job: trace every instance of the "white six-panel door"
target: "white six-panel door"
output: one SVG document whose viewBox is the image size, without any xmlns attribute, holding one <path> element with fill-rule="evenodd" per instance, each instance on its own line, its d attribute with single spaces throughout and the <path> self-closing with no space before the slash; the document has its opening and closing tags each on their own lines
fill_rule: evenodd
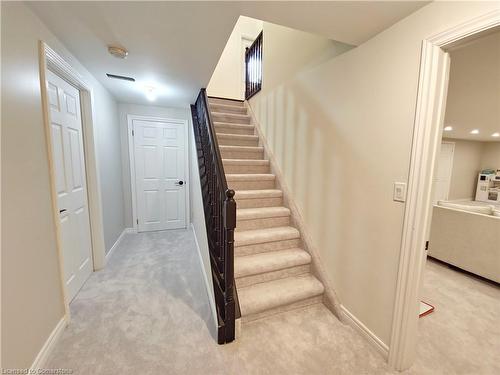
<svg viewBox="0 0 500 375">
<path fill-rule="evenodd" d="M 47 70 L 47 93 L 50 109 L 49 113 L 52 144 L 52 152 L 61 234 L 64 274 L 67 298 L 71 301 L 90 275 L 93 267 L 91 257 L 91 238 L 86 183 L 81 114 L 79 91 L 60 77 Z"/>
<path fill-rule="evenodd" d="M 138 224 L 138 231 L 151 231 L 182 228 L 186 228 L 186 198 L 187 200 L 185 143 L 186 137 L 186 123 L 182 121 L 169 121 L 141 120 L 133 119 L 136 190 L 136 204 Z"/>
</svg>

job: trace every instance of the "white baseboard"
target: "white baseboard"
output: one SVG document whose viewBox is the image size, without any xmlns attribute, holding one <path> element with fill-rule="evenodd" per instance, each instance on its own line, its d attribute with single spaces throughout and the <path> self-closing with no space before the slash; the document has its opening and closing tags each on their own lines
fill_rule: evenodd
<svg viewBox="0 0 500 375">
<path fill-rule="evenodd" d="M 201 248 L 200 248 L 193 223 L 191 223 L 190 226 L 193 233 L 198 254 L 200 263 L 202 270 L 208 295 L 211 296 L 214 294 L 210 291 L 211 283 L 210 284 L 211 277 L 209 280 L 209 275 L 207 275 L 205 269 L 202 256 L 201 253 Z"/>
<path fill-rule="evenodd" d="M 119 245 L 123 238 L 126 233 L 136 233 L 136 230 L 133 228 L 125 228 L 115 242 L 111 248 L 106 254 L 105 259 L 106 257 L 106 261 L 110 261 L 109 260 L 113 253 Z"/>
<path fill-rule="evenodd" d="M 358 319 L 344 306 L 340 305 L 341 310 L 343 315 L 344 321 L 354 328 L 357 331 L 378 351 L 382 354 L 385 359 L 389 358 L 388 357 L 389 351 L 389 347 L 374 333 L 370 330 Z"/>
<path fill-rule="evenodd" d="M 203 259 L 201 253 L 201 248 L 200 248 L 193 223 L 191 223 L 190 226 L 193 233 L 198 254 L 199 258 L 200 265 L 203 273 L 207 294 L 211 308 L 212 312 L 212 316 L 214 320 L 215 324 L 215 328 L 217 328 L 217 312 L 215 304 L 215 299 L 214 295 L 213 286 L 211 279 L 212 275 L 207 275 L 204 265 Z"/>
<path fill-rule="evenodd" d="M 35 371 L 38 369 L 44 368 L 48 358 L 53 349 L 55 345 L 59 339 L 67 324 L 66 316 L 63 317 L 58 323 L 47 339 L 40 351 L 36 357 L 30 369 Z"/>
</svg>

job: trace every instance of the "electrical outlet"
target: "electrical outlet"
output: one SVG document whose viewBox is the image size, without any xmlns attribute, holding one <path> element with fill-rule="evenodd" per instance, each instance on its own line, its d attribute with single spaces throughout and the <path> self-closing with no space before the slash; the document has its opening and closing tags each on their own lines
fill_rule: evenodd
<svg viewBox="0 0 500 375">
<path fill-rule="evenodd" d="M 405 202 L 406 198 L 406 183 L 404 182 L 395 182 L 394 185 L 393 196 L 393 200 L 399 202 Z"/>
</svg>

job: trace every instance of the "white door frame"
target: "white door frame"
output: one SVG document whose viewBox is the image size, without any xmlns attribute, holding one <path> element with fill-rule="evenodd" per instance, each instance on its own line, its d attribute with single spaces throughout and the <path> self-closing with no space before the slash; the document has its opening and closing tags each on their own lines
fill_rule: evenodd
<svg viewBox="0 0 500 375">
<path fill-rule="evenodd" d="M 133 120 L 151 121 L 176 123 L 184 126 L 185 134 L 184 140 L 185 156 L 185 182 L 184 184 L 186 188 L 185 192 L 186 196 L 186 226 L 191 222 L 190 217 L 190 204 L 189 189 L 190 183 L 189 178 L 190 174 L 188 140 L 188 121 L 181 119 L 137 115 L 127 114 L 128 131 L 127 129 L 128 140 L 130 173 L 131 186 L 132 206 L 132 218 L 134 231 L 137 232 L 138 228 L 137 219 L 138 221 L 137 208 L 136 181 L 135 168 L 135 152 L 133 130 Z"/>
<path fill-rule="evenodd" d="M 449 59 L 442 48 L 448 48 L 465 38 L 500 25 L 500 10 L 497 9 L 458 25 L 423 41 L 414 129 L 408 185 L 408 196 L 405 211 L 395 303 L 393 313 L 392 330 L 389 354 L 389 365 L 398 370 L 408 369 L 413 363 L 416 353 L 418 318 L 418 310 L 420 291 L 426 256 L 425 247 L 432 214 L 432 183 L 436 159 L 440 143 L 448 83 Z"/>
<path fill-rule="evenodd" d="M 105 246 L 103 229 L 102 208 L 97 159 L 95 147 L 95 140 L 93 102 L 93 95 L 91 86 L 87 84 L 78 71 L 67 62 L 44 42 L 39 41 L 39 56 L 40 82 L 46 142 L 49 165 L 50 183 L 52 202 L 53 219 L 56 229 L 56 243 L 58 254 L 60 278 L 67 320 L 70 314 L 64 278 L 63 254 L 59 213 L 59 209 L 57 205 L 57 194 L 55 180 L 55 169 L 53 161 L 49 102 L 46 87 L 46 69 L 50 70 L 73 85 L 79 90 L 80 94 L 84 155 L 84 161 L 86 169 L 87 194 L 91 235 L 93 271 L 101 269 L 105 266 Z"/>
</svg>

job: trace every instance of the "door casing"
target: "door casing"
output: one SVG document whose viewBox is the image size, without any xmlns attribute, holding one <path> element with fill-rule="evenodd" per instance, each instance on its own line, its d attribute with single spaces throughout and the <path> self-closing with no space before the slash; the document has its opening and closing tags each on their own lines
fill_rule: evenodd
<svg viewBox="0 0 500 375">
<path fill-rule="evenodd" d="M 191 222 L 190 217 L 190 204 L 189 189 L 190 183 L 189 179 L 190 175 L 188 132 L 188 121 L 183 119 L 168 118 L 151 116 L 145 116 L 128 114 L 127 117 L 128 131 L 127 129 L 128 139 L 129 158 L 131 187 L 132 209 L 132 215 L 133 229 L 136 233 L 138 229 L 137 219 L 138 221 L 137 208 L 137 198 L 135 164 L 135 154 L 133 130 L 134 129 L 133 120 L 151 121 L 177 123 L 184 127 L 185 132 L 184 143 L 184 154 L 186 170 L 185 169 L 186 176 L 185 185 L 187 198 L 186 201 L 186 225 Z"/>
<path fill-rule="evenodd" d="M 433 177 L 441 138 L 448 86 L 449 66 L 449 57 L 445 50 L 473 36 L 500 25 L 500 9 L 496 9 L 446 30 L 422 41 L 419 82 L 410 163 L 407 200 L 405 208 L 395 300 L 393 312 L 392 329 L 388 362 L 391 367 L 401 371 L 409 368 L 413 364 L 416 354 L 418 326 L 418 309 L 426 257 L 425 244 L 428 239 L 432 215 L 432 193 Z"/>
<path fill-rule="evenodd" d="M 39 69 L 42 104 L 49 170 L 50 186 L 52 202 L 52 215 L 56 230 L 56 245 L 58 254 L 61 288 L 64 304 L 66 321 L 70 320 L 69 302 L 64 280 L 64 268 L 61 235 L 61 230 L 59 222 L 59 212 L 55 179 L 55 171 L 52 154 L 52 146 L 49 102 L 46 87 L 46 74 L 47 68 L 79 89 L 80 94 L 84 156 L 86 171 L 87 195 L 90 224 L 93 270 L 97 271 L 105 266 L 105 246 L 103 228 L 102 205 L 95 144 L 93 101 L 92 87 L 84 80 L 78 71 L 49 46 L 45 42 L 39 41 Z"/>
</svg>

